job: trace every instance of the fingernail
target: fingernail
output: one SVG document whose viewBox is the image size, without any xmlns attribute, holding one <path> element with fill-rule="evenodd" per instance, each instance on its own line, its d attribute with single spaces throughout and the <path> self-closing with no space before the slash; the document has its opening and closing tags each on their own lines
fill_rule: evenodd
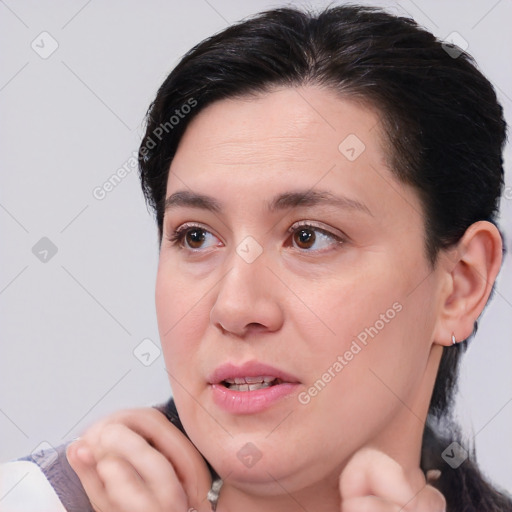
<svg viewBox="0 0 512 512">
<path fill-rule="evenodd" d="M 441 471 L 437 469 L 433 469 L 426 472 L 426 478 L 428 482 L 432 482 L 437 480 L 439 479 L 441 475 Z"/>
<path fill-rule="evenodd" d="M 84 445 L 85 444 L 80 444 L 77 449 L 76 452 L 77 455 L 82 461 L 83 462 L 87 464 L 91 464 L 93 462 L 93 458 L 92 453 L 88 446 Z"/>
<path fill-rule="evenodd" d="M 81 463 L 89 465 L 95 462 L 91 451 L 89 447 L 79 438 L 75 440 L 68 446 L 68 450 L 72 450 L 73 456 L 77 458 Z"/>
</svg>

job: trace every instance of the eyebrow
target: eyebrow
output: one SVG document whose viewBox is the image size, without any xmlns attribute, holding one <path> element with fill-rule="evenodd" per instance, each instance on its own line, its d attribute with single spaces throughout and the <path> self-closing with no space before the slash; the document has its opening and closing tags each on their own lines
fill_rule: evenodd
<svg viewBox="0 0 512 512">
<path fill-rule="evenodd" d="M 373 217 L 373 215 L 367 206 L 359 201 L 348 197 L 335 195 L 327 191 L 310 190 L 286 192 L 277 196 L 267 203 L 267 209 L 271 213 L 288 209 L 302 207 L 309 207 L 321 205 L 330 205 L 340 208 L 358 211 L 365 213 Z M 188 207 L 208 210 L 217 213 L 222 212 L 222 204 L 216 199 L 210 196 L 189 191 L 183 190 L 172 194 L 165 200 L 164 209 L 166 211 L 179 207 Z"/>
</svg>

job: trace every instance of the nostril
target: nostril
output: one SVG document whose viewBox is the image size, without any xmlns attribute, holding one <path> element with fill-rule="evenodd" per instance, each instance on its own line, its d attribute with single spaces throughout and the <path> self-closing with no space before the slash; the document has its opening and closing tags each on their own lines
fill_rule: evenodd
<svg viewBox="0 0 512 512">
<path fill-rule="evenodd" d="M 235 329 L 234 325 L 230 330 L 224 327 L 221 322 L 217 322 L 215 325 L 222 333 L 224 335 L 234 335 L 240 337 L 244 337 L 250 333 L 256 333 L 265 331 L 268 329 L 263 324 L 256 322 L 252 322 L 244 326 L 241 330 Z"/>
<path fill-rule="evenodd" d="M 265 329 L 265 325 L 264 327 L 262 324 L 255 322 L 248 324 L 247 327 L 248 330 L 260 330 Z"/>
</svg>

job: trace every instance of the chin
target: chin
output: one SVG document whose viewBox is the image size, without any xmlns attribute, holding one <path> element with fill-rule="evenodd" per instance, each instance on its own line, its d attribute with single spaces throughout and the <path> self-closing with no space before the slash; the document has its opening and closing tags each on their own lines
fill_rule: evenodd
<svg viewBox="0 0 512 512">
<path fill-rule="evenodd" d="M 258 487 L 269 487 L 268 492 L 275 487 L 275 481 L 289 477 L 290 471 L 296 472 L 301 463 L 297 459 L 297 449 L 290 450 L 285 440 L 277 436 L 273 439 L 266 439 L 268 432 L 257 435 L 253 434 L 243 434 L 227 438 L 225 437 L 217 443 L 208 443 L 202 442 L 197 445 L 200 450 L 221 477 L 241 485 L 254 485 Z"/>
</svg>

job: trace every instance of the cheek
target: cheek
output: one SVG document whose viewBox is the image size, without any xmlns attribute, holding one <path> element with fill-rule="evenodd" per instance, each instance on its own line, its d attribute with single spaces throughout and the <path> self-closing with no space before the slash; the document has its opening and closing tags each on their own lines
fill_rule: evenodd
<svg viewBox="0 0 512 512">
<path fill-rule="evenodd" d="M 395 283 L 386 268 L 379 268 L 374 264 L 366 266 L 361 264 L 361 268 L 339 269 L 335 275 L 315 284 L 314 290 L 311 289 L 311 283 L 304 282 L 302 288 L 296 287 L 297 296 L 307 298 L 303 301 L 307 307 L 299 303 L 295 309 L 295 320 L 297 324 L 302 326 L 301 337 L 318 359 L 324 359 L 324 363 L 348 350 L 355 339 L 363 346 L 375 337 L 390 331 L 389 326 L 398 321 L 402 307 L 403 296 L 400 292 L 400 283 Z"/>
<path fill-rule="evenodd" d="M 167 369 L 172 373 L 178 375 L 185 375 L 187 368 L 191 365 L 181 364 L 188 359 L 197 351 L 200 340 L 209 320 L 208 297 L 204 291 L 192 286 L 190 282 L 178 276 L 176 272 L 168 272 L 164 266 L 160 264 L 157 275 L 155 297 L 157 320 L 162 348 Z"/>
<path fill-rule="evenodd" d="M 411 294 L 405 267 L 402 276 L 385 272 L 369 275 L 364 279 L 349 279 L 337 289 L 325 290 L 323 295 L 322 324 L 327 324 L 334 332 L 323 336 L 309 332 L 305 334 L 305 340 L 316 340 L 309 348 L 308 355 L 311 369 L 306 391 L 299 400 L 322 425 L 335 425 L 352 439 L 361 438 L 368 432 L 379 430 L 401 409 L 413 399 L 415 393 L 421 386 L 430 347 L 429 326 L 434 327 L 433 309 L 427 299 L 432 293 L 428 279 Z"/>
<path fill-rule="evenodd" d="M 411 283 L 421 270 L 405 263 L 400 264 L 385 255 L 350 271 L 340 269 L 334 277 L 318 283 L 313 294 L 307 284 L 295 290 L 298 296 L 307 297 L 306 305 L 297 306 L 294 322 L 301 326 L 300 332 L 311 370 L 308 374 L 312 380 L 318 379 L 335 364 L 341 355 L 344 370 L 350 368 L 350 372 L 343 372 L 354 376 L 351 384 L 360 386 L 373 377 L 370 370 L 383 371 L 385 378 L 394 383 L 395 378 L 412 378 L 419 365 L 426 361 L 430 337 L 429 326 L 433 326 L 434 315 L 432 306 L 427 299 L 432 297 L 431 284 L 427 278 L 420 286 L 413 287 Z M 396 372 L 399 366 L 402 372 Z"/>
</svg>

